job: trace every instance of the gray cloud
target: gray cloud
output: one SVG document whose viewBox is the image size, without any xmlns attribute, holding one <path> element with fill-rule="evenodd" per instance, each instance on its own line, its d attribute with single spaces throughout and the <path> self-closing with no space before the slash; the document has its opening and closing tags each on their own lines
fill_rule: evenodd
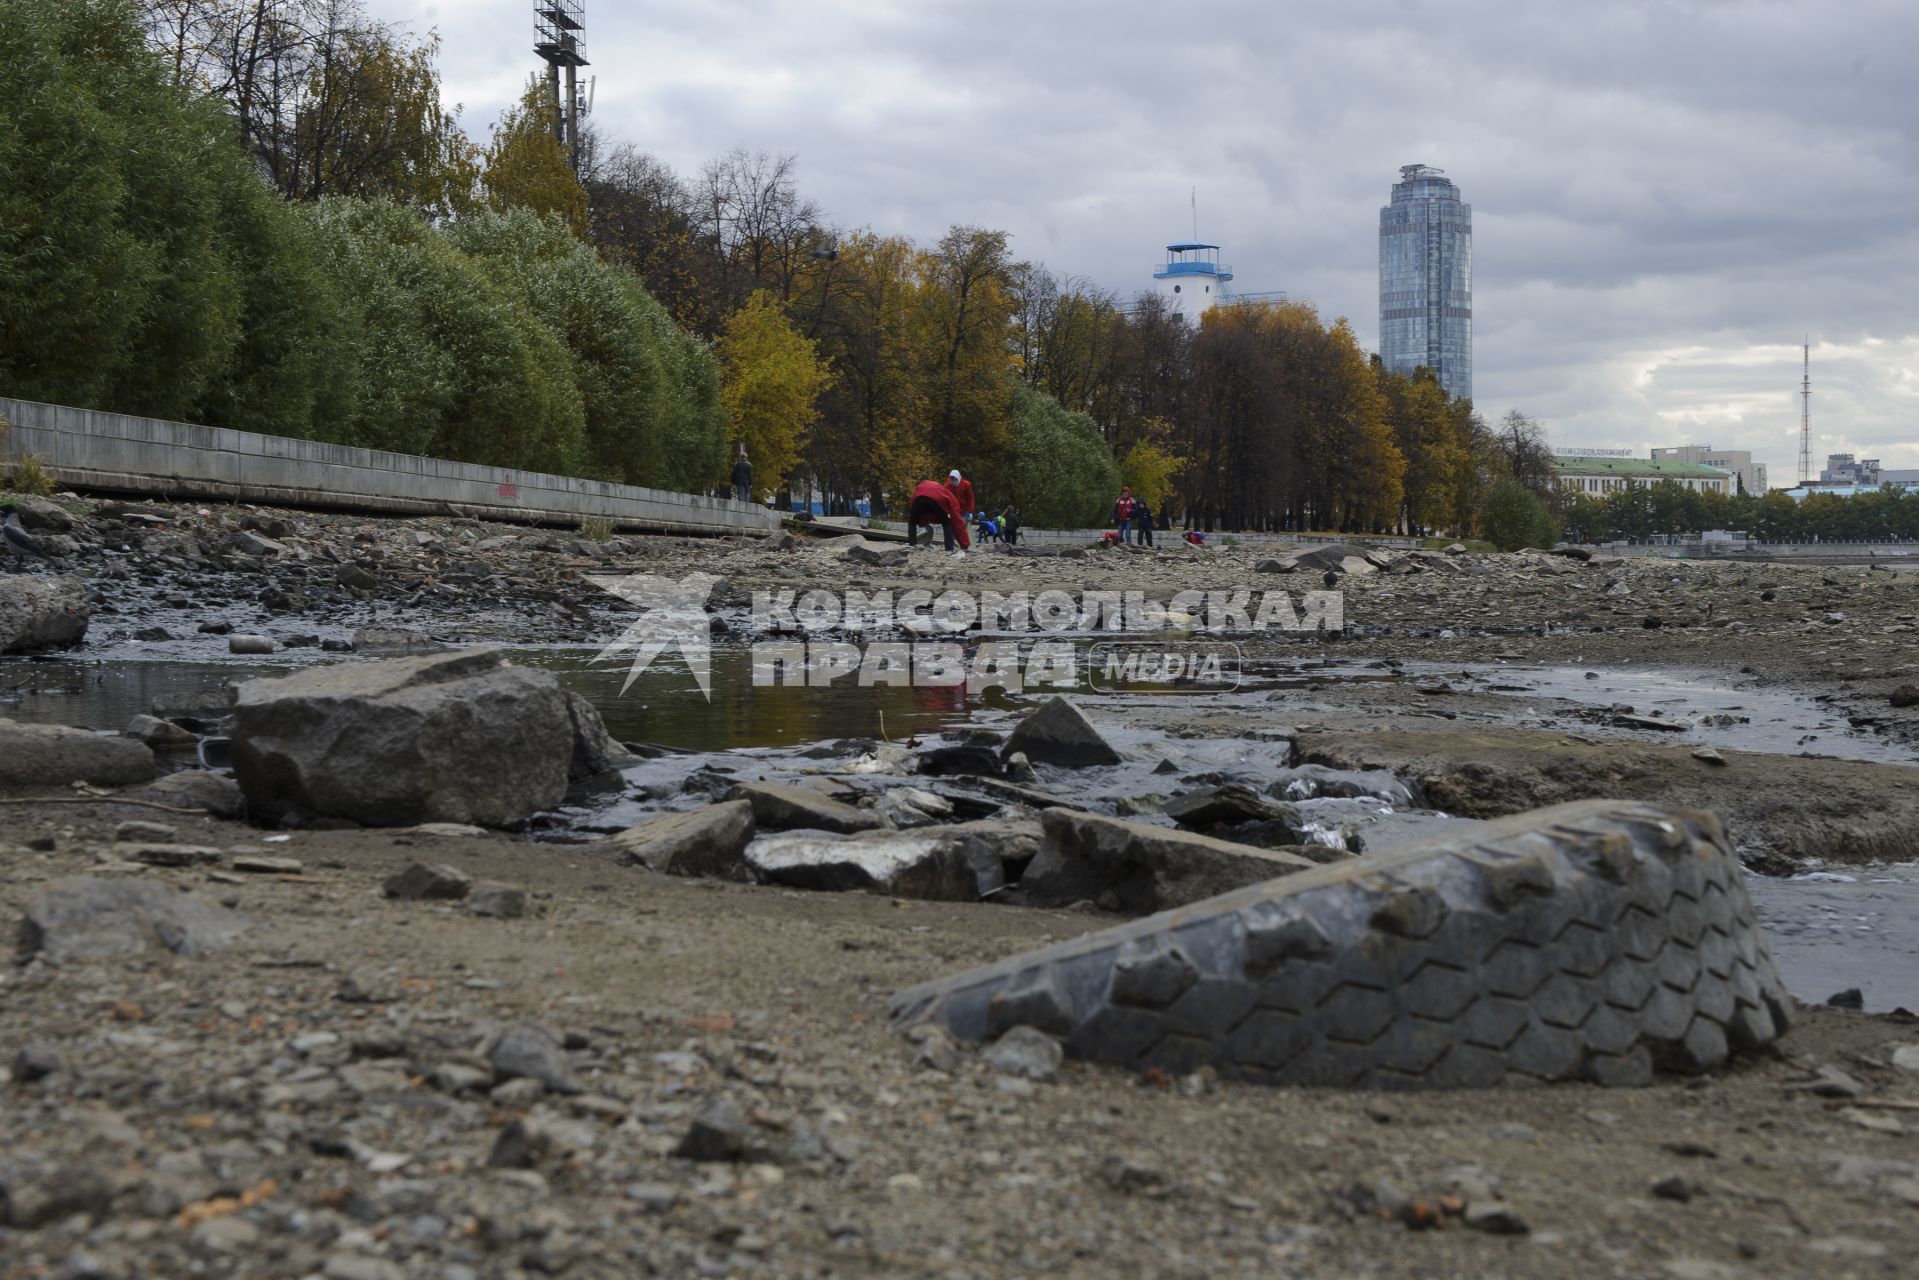
<svg viewBox="0 0 1919 1280">
<path fill-rule="evenodd" d="M 1057 1 L 735 0 L 640 5 L 587 0 L 587 51 L 598 77 L 598 125 L 687 172 L 732 145 L 800 154 L 803 186 L 834 222 L 932 239 L 955 221 L 1008 229 L 1018 252 L 1123 293 L 1146 287 L 1162 245 L 1191 232 L 1188 189 L 1198 187 L 1201 235 L 1220 242 L 1243 290 L 1284 288 L 1376 337 L 1376 215 L 1401 162 L 1442 165 L 1475 208 L 1475 386 L 1488 417 L 1516 406 L 1540 416 L 1562 442 L 1642 447 L 1691 440 L 1752 449 L 1786 479 L 1797 460 L 1799 335 L 1814 340 L 1816 454 L 1847 447 L 1919 468 L 1919 223 L 1919 90 L 1901 62 L 1919 43 L 1919 6 L 1895 0 L 1820 5 L 1708 0 L 1581 5 L 1483 0 L 1363 0 L 1337 5 Z M 369 0 L 383 14 L 442 31 L 447 85 L 479 133 L 535 69 L 527 0 Z"/>
</svg>

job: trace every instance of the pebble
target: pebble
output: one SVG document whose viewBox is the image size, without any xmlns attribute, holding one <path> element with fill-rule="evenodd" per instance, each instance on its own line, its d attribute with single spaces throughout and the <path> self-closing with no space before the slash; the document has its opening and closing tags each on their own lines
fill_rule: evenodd
<svg viewBox="0 0 1919 1280">
<path fill-rule="evenodd" d="M 527 908 L 527 894 L 524 889 L 497 882 L 483 881 L 474 884 L 466 898 L 466 909 L 471 915 L 507 919 L 517 919 L 525 916 Z"/>
<path fill-rule="evenodd" d="M 1891 1062 L 1894 1067 L 1919 1073 L 1919 1044 L 1896 1046 L 1891 1056 Z"/>
<path fill-rule="evenodd" d="M 1701 1190 L 1700 1185 L 1689 1176 L 1674 1172 L 1654 1180 L 1650 1187 L 1651 1194 L 1657 1198 L 1684 1203 L 1693 1199 Z"/>
<path fill-rule="evenodd" d="M 517 1024 L 503 1032 L 489 1055 L 489 1061 L 497 1074 L 504 1077 L 524 1077 L 538 1081 L 551 1091 L 564 1094 L 583 1093 L 583 1087 L 561 1045 L 542 1029 L 531 1024 Z"/>
</svg>

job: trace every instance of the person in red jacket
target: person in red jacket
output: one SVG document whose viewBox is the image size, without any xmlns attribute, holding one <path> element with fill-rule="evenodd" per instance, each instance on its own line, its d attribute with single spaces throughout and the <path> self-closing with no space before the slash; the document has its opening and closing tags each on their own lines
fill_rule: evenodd
<svg viewBox="0 0 1919 1280">
<path fill-rule="evenodd" d="M 946 550 L 962 554 L 970 542 L 963 514 L 951 490 L 937 481 L 925 480 L 917 485 L 908 508 L 909 544 L 917 544 L 919 528 L 939 524 L 944 534 Z"/>
<path fill-rule="evenodd" d="M 952 469 L 949 473 L 946 487 L 951 491 L 963 518 L 969 520 L 978 509 L 973 488 L 968 480 L 963 479 L 958 469 Z"/>
</svg>

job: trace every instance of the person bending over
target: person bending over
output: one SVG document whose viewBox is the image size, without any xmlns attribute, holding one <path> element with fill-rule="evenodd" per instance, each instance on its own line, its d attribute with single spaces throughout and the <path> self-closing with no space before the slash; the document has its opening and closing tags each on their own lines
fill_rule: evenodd
<svg viewBox="0 0 1919 1280">
<path fill-rule="evenodd" d="M 963 514 L 951 491 L 938 481 L 924 480 L 917 485 L 908 508 L 909 545 L 917 545 L 919 528 L 938 524 L 943 532 L 945 549 L 961 556 L 971 544 Z"/>
</svg>

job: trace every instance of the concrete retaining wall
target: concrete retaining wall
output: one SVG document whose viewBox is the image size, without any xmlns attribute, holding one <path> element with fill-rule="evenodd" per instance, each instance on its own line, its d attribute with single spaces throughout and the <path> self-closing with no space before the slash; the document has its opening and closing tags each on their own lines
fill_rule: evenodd
<svg viewBox="0 0 1919 1280">
<path fill-rule="evenodd" d="M 184 499 L 358 509 L 405 515 L 455 515 L 494 520 L 576 526 L 586 517 L 607 518 L 621 530 L 714 534 L 771 532 L 780 526 L 779 515 L 766 507 L 722 499 L 540 473 L 494 469 L 474 464 L 2 398 L 0 410 L 11 424 L 5 451 L 13 458 L 35 454 L 59 481 L 73 488 Z"/>
</svg>

